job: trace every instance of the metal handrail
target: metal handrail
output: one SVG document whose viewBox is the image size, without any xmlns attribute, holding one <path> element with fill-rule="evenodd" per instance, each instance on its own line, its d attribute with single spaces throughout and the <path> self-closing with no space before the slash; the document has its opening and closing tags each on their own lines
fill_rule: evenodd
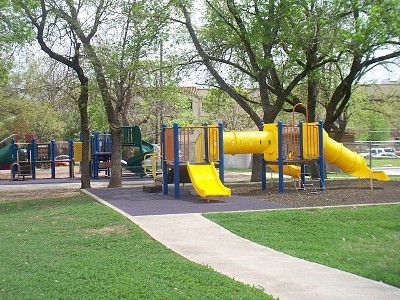
<svg viewBox="0 0 400 300">
<path fill-rule="evenodd" d="M 11 135 L 10 136 L 5 138 L 6 139 L 1 140 L 0 143 L 1 144 L 5 142 L 9 139 L 12 138 L 18 134 L 13 134 Z"/>
</svg>

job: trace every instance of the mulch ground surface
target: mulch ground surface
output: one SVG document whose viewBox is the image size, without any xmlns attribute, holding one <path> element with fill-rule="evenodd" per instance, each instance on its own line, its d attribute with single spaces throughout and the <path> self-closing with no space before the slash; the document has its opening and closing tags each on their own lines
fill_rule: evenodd
<svg viewBox="0 0 400 300">
<path fill-rule="evenodd" d="M 261 184 L 231 184 L 232 193 L 254 197 L 260 199 L 285 205 L 292 207 L 305 207 L 328 206 L 362 204 L 391 203 L 400 202 L 400 181 L 391 181 L 385 182 L 373 181 L 372 185 L 373 189 L 371 191 L 371 185 L 369 180 L 348 179 L 326 180 L 325 182 L 326 186 L 324 192 L 317 189 L 317 193 L 311 193 L 312 188 L 305 191 L 297 190 L 291 182 L 285 182 L 285 189 L 283 193 L 279 193 L 277 182 L 270 183 L 265 191 L 261 190 Z"/>
</svg>

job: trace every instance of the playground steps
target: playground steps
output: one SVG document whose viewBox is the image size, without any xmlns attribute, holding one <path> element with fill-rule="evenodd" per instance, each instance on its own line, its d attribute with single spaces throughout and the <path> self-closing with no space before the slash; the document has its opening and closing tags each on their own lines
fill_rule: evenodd
<svg viewBox="0 0 400 300">
<path fill-rule="evenodd" d="M 317 177 L 314 177 L 312 171 L 311 164 L 305 164 L 303 170 L 304 171 L 300 173 L 300 178 L 293 178 L 294 185 L 297 191 L 304 191 L 308 193 L 309 194 L 316 194 L 318 193 L 317 189 L 314 184 L 315 181 L 320 182 L 320 176 L 319 171 Z M 316 169 L 319 170 L 317 164 L 315 162 Z"/>
<path fill-rule="evenodd" d="M 32 177 L 32 166 L 30 161 L 21 161 L 13 164 L 13 167 L 15 167 L 16 171 L 15 173 L 16 177 L 12 179 L 17 180 L 22 177 L 23 180 L 25 180 L 25 177 Z"/>
</svg>

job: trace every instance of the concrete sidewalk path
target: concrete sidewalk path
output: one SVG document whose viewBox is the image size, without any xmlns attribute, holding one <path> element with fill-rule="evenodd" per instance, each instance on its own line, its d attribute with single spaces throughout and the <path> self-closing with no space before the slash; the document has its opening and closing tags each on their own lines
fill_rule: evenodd
<svg viewBox="0 0 400 300">
<path fill-rule="evenodd" d="M 400 289 L 378 282 L 335 269 L 289 256 L 252 242 L 237 236 L 227 230 L 203 217 L 199 214 L 180 214 L 178 215 L 134 216 L 129 217 L 153 238 L 172 250 L 192 261 L 209 266 L 215 270 L 242 282 L 262 288 L 267 294 L 271 294 L 281 300 L 338 300 L 342 299 L 379 300 L 400 300 Z"/>
</svg>

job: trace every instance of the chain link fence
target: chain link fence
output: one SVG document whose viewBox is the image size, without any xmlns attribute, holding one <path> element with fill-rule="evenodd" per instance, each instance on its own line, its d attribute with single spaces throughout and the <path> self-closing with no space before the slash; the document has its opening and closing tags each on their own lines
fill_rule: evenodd
<svg viewBox="0 0 400 300">
<path fill-rule="evenodd" d="M 377 170 L 385 170 L 388 175 L 400 175 L 400 140 L 391 140 L 387 141 L 366 141 L 344 142 L 343 145 L 363 156 L 367 165 L 371 168 Z M 332 165 L 327 165 L 327 171 L 333 173 L 341 173 L 342 171 L 336 167 Z"/>
</svg>

